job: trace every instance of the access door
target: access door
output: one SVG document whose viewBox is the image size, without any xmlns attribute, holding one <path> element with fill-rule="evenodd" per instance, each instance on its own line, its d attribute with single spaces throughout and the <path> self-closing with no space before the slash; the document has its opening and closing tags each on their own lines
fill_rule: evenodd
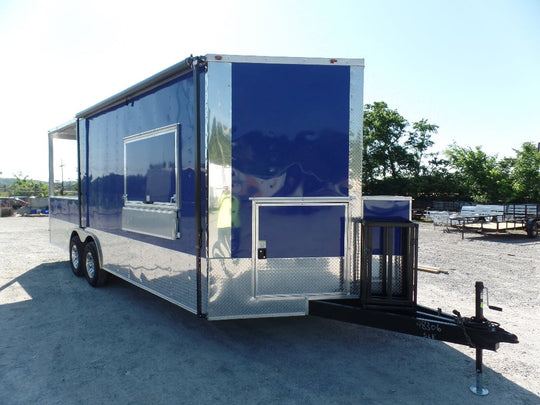
<svg viewBox="0 0 540 405">
<path fill-rule="evenodd" d="M 345 257 L 347 251 L 348 199 L 338 198 L 273 198 L 265 199 L 255 198 L 253 202 L 253 217 L 254 231 L 253 256 L 254 260 L 253 291 L 255 297 L 270 297 L 296 295 L 313 296 L 344 295 L 348 287 L 348 261 Z"/>
</svg>

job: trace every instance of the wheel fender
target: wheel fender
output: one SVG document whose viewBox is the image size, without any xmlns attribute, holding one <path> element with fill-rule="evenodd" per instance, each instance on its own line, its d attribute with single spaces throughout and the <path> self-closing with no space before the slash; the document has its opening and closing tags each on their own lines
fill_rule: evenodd
<svg viewBox="0 0 540 405">
<path fill-rule="evenodd" d="M 92 232 L 88 231 L 84 229 L 77 229 L 76 231 L 79 237 L 83 244 L 84 245 L 91 241 L 95 243 L 97 250 L 99 262 L 102 266 L 103 264 L 103 255 L 101 245 L 99 240 L 96 235 Z"/>
<path fill-rule="evenodd" d="M 68 249 L 67 249 L 69 252 L 70 243 L 71 239 L 75 236 L 79 238 L 79 241 L 81 241 L 81 245 L 83 243 L 84 239 L 81 239 L 81 236 L 77 229 L 74 229 L 71 233 L 69 237 L 67 245 Z"/>
</svg>

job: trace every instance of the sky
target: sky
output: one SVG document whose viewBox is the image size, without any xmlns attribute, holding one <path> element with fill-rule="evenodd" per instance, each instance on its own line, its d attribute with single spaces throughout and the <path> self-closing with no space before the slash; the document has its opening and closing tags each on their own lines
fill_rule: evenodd
<svg viewBox="0 0 540 405">
<path fill-rule="evenodd" d="M 0 173 L 0 177 L 11 177 L 15 174 L 38 180 L 48 179 L 48 154 L 47 131 L 69 121 L 79 112 L 192 55 L 221 54 L 365 59 L 364 103 L 384 101 L 411 123 L 423 119 L 439 126 L 432 151 L 442 151 L 454 142 L 463 147 L 481 146 L 483 151 L 500 158 L 513 156 L 524 142 L 540 142 L 540 4 L 540 0 L 428 0 L 215 0 L 195 1 L 173 0 L 0 0 Z M 68 159 L 54 164 L 64 164 L 66 179 L 74 177 L 72 163 Z"/>
</svg>

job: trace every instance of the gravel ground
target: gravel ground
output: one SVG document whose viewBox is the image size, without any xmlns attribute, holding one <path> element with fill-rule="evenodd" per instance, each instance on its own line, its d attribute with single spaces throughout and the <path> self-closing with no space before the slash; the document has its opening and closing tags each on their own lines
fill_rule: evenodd
<svg viewBox="0 0 540 405">
<path fill-rule="evenodd" d="M 484 351 L 485 382 L 491 393 L 486 397 L 473 396 L 468 387 L 475 382 L 474 350 L 467 347 L 312 317 L 211 322 L 203 320 L 167 302 L 115 278 L 103 288 L 95 289 L 72 275 L 66 253 L 48 244 L 48 218 L 11 217 L 0 220 L 0 404 L 68 404 L 83 403 L 102 404 L 255 403 L 304 404 L 330 403 L 357 404 L 540 404 L 540 369 L 539 294 L 540 240 L 527 239 L 524 232 L 492 236 L 464 235 L 421 223 L 419 263 L 448 270 L 449 275 L 420 272 L 418 294 L 420 304 L 450 312 L 455 308 L 468 317 L 474 313 L 474 282 L 481 279 L 490 290 L 490 304 L 504 307 L 503 313 L 486 310 L 485 315 L 519 337 L 519 345 L 502 344 L 498 352 Z"/>
</svg>

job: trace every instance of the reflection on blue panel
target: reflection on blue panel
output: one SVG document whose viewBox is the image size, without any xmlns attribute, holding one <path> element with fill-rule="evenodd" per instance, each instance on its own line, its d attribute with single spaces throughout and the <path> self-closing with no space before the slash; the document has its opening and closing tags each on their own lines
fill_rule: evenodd
<svg viewBox="0 0 540 405">
<path fill-rule="evenodd" d="M 265 240 L 267 249 L 267 258 L 323 257 L 340 257 L 344 255 L 344 226 L 345 210 L 344 206 L 260 206 L 259 211 L 259 240 Z"/>
<path fill-rule="evenodd" d="M 410 220 L 410 216 L 411 204 L 410 200 L 400 200 L 390 198 L 386 199 L 363 199 L 363 218 L 369 220 L 403 220 L 407 221 Z"/>
<path fill-rule="evenodd" d="M 349 95 L 350 69 L 345 66 L 334 66 L 255 64 L 233 64 L 232 69 L 232 178 L 233 192 L 240 201 L 240 215 L 243 226 L 239 239 L 237 257 L 251 257 L 251 197 L 285 197 L 348 196 L 349 128 Z"/>
<path fill-rule="evenodd" d="M 381 227 L 373 227 L 372 230 L 372 245 L 373 243 L 372 250 L 374 255 L 382 255 L 384 250 L 384 245 L 383 228 Z"/>
<path fill-rule="evenodd" d="M 84 120 L 81 134 L 86 142 L 82 142 L 81 149 L 83 155 L 81 159 L 83 171 L 88 163 L 86 171 L 82 176 L 83 202 L 83 211 L 86 215 L 87 226 L 189 253 L 195 254 L 195 184 L 194 180 L 195 166 L 194 102 L 193 77 L 190 73 L 129 100 L 124 104 L 115 107 Z M 180 150 L 182 154 L 180 158 L 181 212 L 180 231 L 182 238 L 174 242 L 121 230 L 121 211 L 124 204 L 124 138 L 167 126 L 172 124 L 182 124 L 182 129 Z M 170 202 L 170 184 L 172 176 L 171 172 L 160 170 L 156 176 L 161 185 L 168 189 L 164 192 L 159 191 L 156 201 Z M 133 179 L 127 187 L 133 189 L 131 199 L 139 198 L 144 201 L 147 194 L 148 180 L 145 185 Z M 166 168 L 172 160 L 168 154 L 163 161 L 157 163 L 159 169 Z M 146 180 L 154 174 L 145 173 Z M 173 148 L 169 152 L 175 153 Z"/>
<path fill-rule="evenodd" d="M 55 197 L 51 197 L 49 202 L 50 216 L 54 218 L 72 223 L 75 225 L 79 225 L 79 204 L 77 198 Z"/>
<path fill-rule="evenodd" d="M 372 245 L 373 255 L 381 255 L 385 253 L 384 248 L 385 247 L 383 227 L 372 227 Z M 393 255 L 402 256 L 403 233 L 403 229 L 399 227 L 390 228 L 388 229 L 393 229 L 394 233 L 392 251 Z"/>
</svg>

